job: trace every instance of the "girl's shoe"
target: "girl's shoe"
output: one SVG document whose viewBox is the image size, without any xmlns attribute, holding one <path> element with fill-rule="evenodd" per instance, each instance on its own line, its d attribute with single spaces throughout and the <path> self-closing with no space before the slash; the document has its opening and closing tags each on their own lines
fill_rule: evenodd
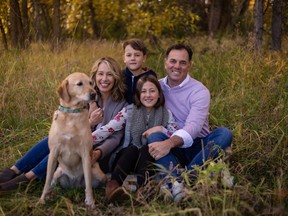
<svg viewBox="0 0 288 216">
<path fill-rule="evenodd" d="M 106 187 L 106 191 L 105 189 L 106 194 L 106 198 L 109 203 L 112 202 L 118 201 L 122 201 L 126 199 L 128 195 L 125 191 L 125 189 L 121 186 L 119 184 L 116 180 L 111 180 L 107 182 Z"/>
<path fill-rule="evenodd" d="M 3 183 L 7 182 L 16 177 L 17 176 L 18 176 L 12 169 L 8 168 L 4 169 L 4 170 L 0 172 L 0 184 Z"/>
</svg>

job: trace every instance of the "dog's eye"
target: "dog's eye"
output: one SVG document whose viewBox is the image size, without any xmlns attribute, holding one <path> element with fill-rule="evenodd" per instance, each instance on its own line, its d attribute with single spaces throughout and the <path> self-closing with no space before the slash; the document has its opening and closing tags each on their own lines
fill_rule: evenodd
<svg viewBox="0 0 288 216">
<path fill-rule="evenodd" d="M 82 82 L 78 82 L 77 85 L 78 86 L 82 86 L 84 84 Z"/>
<path fill-rule="evenodd" d="M 90 86 L 94 86 L 93 85 L 92 81 L 89 82 Z"/>
</svg>

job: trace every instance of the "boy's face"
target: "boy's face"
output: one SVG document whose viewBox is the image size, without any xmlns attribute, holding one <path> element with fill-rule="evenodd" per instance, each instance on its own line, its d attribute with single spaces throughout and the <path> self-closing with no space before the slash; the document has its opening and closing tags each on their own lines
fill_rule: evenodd
<svg viewBox="0 0 288 216">
<path fill-rule="evenodd" d="M 138 50 L 133 49 L 131 45 L 127 45 L 125 48 L 124 55 L 124 62 L 130 71 L 134 74 L 138 74 L 142 73 L 142 66 L 146 59 L 146 55 L 143 55 L 143 52 Z"/>
</svg>

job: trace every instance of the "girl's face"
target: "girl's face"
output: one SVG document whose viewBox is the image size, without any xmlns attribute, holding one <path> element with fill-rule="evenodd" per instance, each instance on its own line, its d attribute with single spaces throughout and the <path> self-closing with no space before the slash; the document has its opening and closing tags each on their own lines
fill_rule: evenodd
<svg viewBox="0 0 288 216">
<path fill-rule="evenodd" d="M 148 81 L 144 83 L 142 89 L 141 88 L 140 99 L 141 103 L 145 106 L 148 112 L 151 111 L 151 110 L 157 102 L 159 98 L 160 97 L 159 92 L 156 86 L 156 85 L 149 81 Z"/>
<path fill-rule="evenodd" d="M 96 84 L 101 93 L 102 94 L 112 93 L 111 92 L 115 82 L 115 79 L 113 75 L 113 72 L 109 66 L 104 62 L 101 62 L 99 66 L 95 77 L 96 81 Z"/>
<path fill-rule="evenodd" d="M 146 59 L 146 55 L 144 56 L 143 52 L 138 50 L 133 49 L 131 45 L 127 45 L 125 48 L 124 57 L 124 62 L 130 71 L 135 75 L 137 75 L 141 73 L 142 71 L 142 66 Z"/>
</svg>

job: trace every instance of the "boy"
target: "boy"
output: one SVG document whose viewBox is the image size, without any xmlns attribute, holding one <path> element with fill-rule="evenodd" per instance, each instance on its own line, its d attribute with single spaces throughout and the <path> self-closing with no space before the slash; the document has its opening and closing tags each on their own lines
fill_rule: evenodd
<svg viewBox="0 0 288 216">
<path fill-rule="evenodd" d="M 142 66 L 146 59 L 147 49 L 144 43 L 139 39 L 134 38 L 124 41 L 123 45 L 124 55 L 124 62 L 126 66 L 124 70 L 123 70 L 125 78 L 126 90 L 125 97 L 127 101 L 129 104 L 133 103 L 133 99 L 136 87 L 137 82 L 142 76 L 147 75 L 152 75 L 156 77 L 157 79 L 157 74 L 151 69 Z"/>
</svg>

